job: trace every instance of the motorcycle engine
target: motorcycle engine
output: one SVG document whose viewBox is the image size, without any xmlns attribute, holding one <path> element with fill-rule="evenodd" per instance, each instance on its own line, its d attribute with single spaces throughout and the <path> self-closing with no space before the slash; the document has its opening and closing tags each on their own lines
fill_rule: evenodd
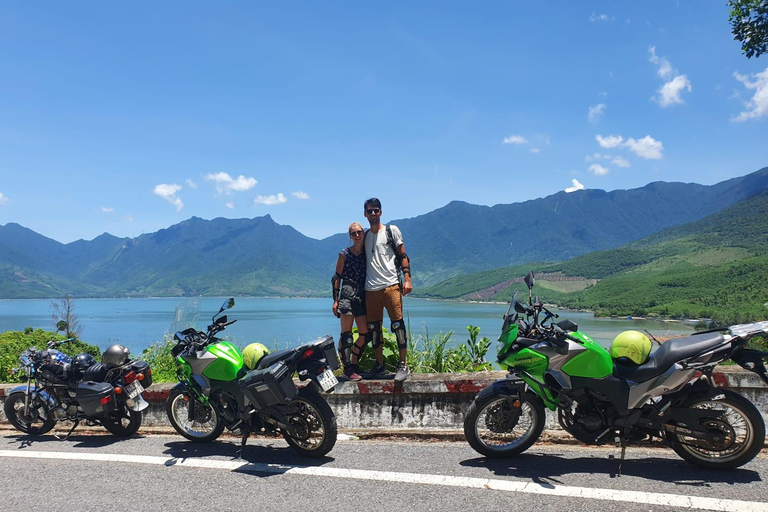
<svg viewBox="0 0 768 512">
<path fill-rule="evenodd" d="M 567 410 L 562 408 L 558 410 L 558 417 L 560 425 L 576 439 L 586 444 L 604 444 L 611 441 L 612 436 L 603 436 L 598 439 L 605 431 L 607 427 L 601 415 L 591 400 L 587 399 L 578 403 L 574 408 Z"/>
</svg>

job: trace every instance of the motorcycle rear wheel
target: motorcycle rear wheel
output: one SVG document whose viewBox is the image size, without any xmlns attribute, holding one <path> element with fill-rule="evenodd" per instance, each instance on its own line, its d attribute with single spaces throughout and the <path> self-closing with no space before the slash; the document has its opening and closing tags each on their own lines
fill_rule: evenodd
<svg viewBox="0 0 768 512">
<path fill-rule="evenodd" d="M 325 400 L 313 389 L 308 386 L 299 390 L 298 396 L 290 403 L 291 411 L 285 415 L 289 423 L 303 434 L 298 438 L 292 437 L 286 433 L 283 434 L 285 439 L 292 448 L 300 454 L 307 457 L 318 458 L 327 454 L 335 445 L 337 438 L 337 427 L 336 418 L 332 410 Z"/>
<path fill-rule="evenodd" d="M 117 437 L 128 437 L 136 433 L 140 427 L 142 422 L 142 415 L 141 411 L 136 411 L 132 410 L 124 403 L 118 405 L 117 410 L 109 416 L 100 420 L 105 429 Z"/>
<path fill-rule="evenodd" d="M 525 451 L 537 441 L 543 430 L 545 423 L 545 413 L 543 405 L 531 395 L 523 394 L 519 400 L 507 395 L 497 394 L 478 401 L 473 401 L 465 418 L 464 427 L 465 437 L 474 450 L 490 458 L 501 458 L 515 456 Z"/>
<path fill-rule="evenodd" d="M 705 421 L 704 426 L 709 432 L 721 434 L 722 440 L 718 442 L 709 442 L 682 435 L 676 435 L 673 439 L 673 449 L 682 458 L 688 462 L 701 467 L 712 469 L 727 469 L 739 467 L 751 461 L 762 449 L 765 438 L 765 424 L 759 411 L 749 400 L 730 390 L 723 389 L 717 398 L 695 398 L 686 405 L 690 408 L 713 410 L 713 416 Z"/>
<path fill-rule="evenodd" d="M 204 405 L 186 392 L 179 389 L 172 389 L 166 403 L 166 412 L 171 424 L 177 432 L 188 440 L 199 443 L 212 442 L 220 436 L 224 428 L 223 422 L 215 409 L 210 404 Z M 194 418 L 190 421 L 189 414 L 190 403 L 194 400 Z"/>
<path fill-rule="evenodd" d="M 8 395 L 4 404 L 4 412 L 7 419 L 14 427 L 22 432 L 32 435 L 41 435 L 46 433 L 52 429 L 55 423 L 52 412 L 47 402 L 38 396 L 30 397 L 29 412 L 24 416 L 25 393 L 16 391 Z"/>
</svg>

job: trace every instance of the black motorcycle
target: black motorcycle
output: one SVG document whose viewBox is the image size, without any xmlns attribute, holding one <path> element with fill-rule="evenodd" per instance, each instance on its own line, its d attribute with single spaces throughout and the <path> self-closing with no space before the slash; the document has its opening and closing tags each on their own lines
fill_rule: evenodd
<svg viewBox="0 0 768 512">
<path fill-rule="evenodd" d="M 20 367 L 14 369 L 14 373 L 20 372 L 26 384 L 11 389 L 5 400 L 4 411 L 9 422 L 20 431 L 33 435 L 41 435 L 51 430 L 58 421 L 70 421 L 74 423 L 65 438 L 83 421 L 90 426 L 101 425 L 117 437 L 128 437 L 139 429 L 142 419 L 141 411 L 148 406 L 140 394 L 153 383 L 151 371 L 147 362 L 130 359 L 129 350 L 121 345 L 112 345 L 104 351 L 100 364 L 91 355 L 84 353 L 71 357 L 57 350 L 60 346 L 75 339 L 71 338 L 60 341 L 50 340 L 45 350 L 30 347 L 22 352 L 19 359 Z M 61 322 L 57 326 L 58 330 L 66 329 L 66 324 Z"/>
</svg>

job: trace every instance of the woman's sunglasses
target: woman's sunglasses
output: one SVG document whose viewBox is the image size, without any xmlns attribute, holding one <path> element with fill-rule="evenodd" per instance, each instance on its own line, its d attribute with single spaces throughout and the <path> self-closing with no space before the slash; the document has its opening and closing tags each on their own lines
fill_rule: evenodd
<svg viewBox="0 0 768 512">
<path fill-rule="evenodd" d="M 364 232 L 365 231 L 359 230 L 357 231 L 350 231 L 349 234 L 351 236 L 362 236 Z"/>
</svg>

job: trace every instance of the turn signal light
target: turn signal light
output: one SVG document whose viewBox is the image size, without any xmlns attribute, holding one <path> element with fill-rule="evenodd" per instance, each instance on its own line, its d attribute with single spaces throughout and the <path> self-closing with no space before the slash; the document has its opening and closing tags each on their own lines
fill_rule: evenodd
<svg viewBox="0 0 768 512">
<path fill-rule="evenodd" d="M 103 405 L 105 405 L 112 401 L 112 395 L 101 398 L 100 403 Z"/>
<path fill-rule="evenodd" d="M 314 349 L 310 349 L 308 350 L 302 354 L 301 359 L 304 360 L 308 359 L 314 356 Z"/>
<path fill-rule="evenodd" d="M 514 408 L 520 408 L 521 406 L 521 401 L 519 400 L 515 400 L 512 404 Z"/>
<path fill-rule="evenodd" d="M 145 375 L 143 373 L 139 373 L 137 376 L 137 380 L 142 381 L 145 379 Z"/>
<path fill-rule="evenodd" d="M 122 394 L 123 390 L 123 389 L 119 387 L 115 387 L 115 394 Z"/>
<path fill-rule="evenodd" d="M 123 376 L 123 379 L 126 384 L 129 384 L 137 380 L 137 376 L 135 372 L 134 371 L 130 371 Z"/>
</svg>

